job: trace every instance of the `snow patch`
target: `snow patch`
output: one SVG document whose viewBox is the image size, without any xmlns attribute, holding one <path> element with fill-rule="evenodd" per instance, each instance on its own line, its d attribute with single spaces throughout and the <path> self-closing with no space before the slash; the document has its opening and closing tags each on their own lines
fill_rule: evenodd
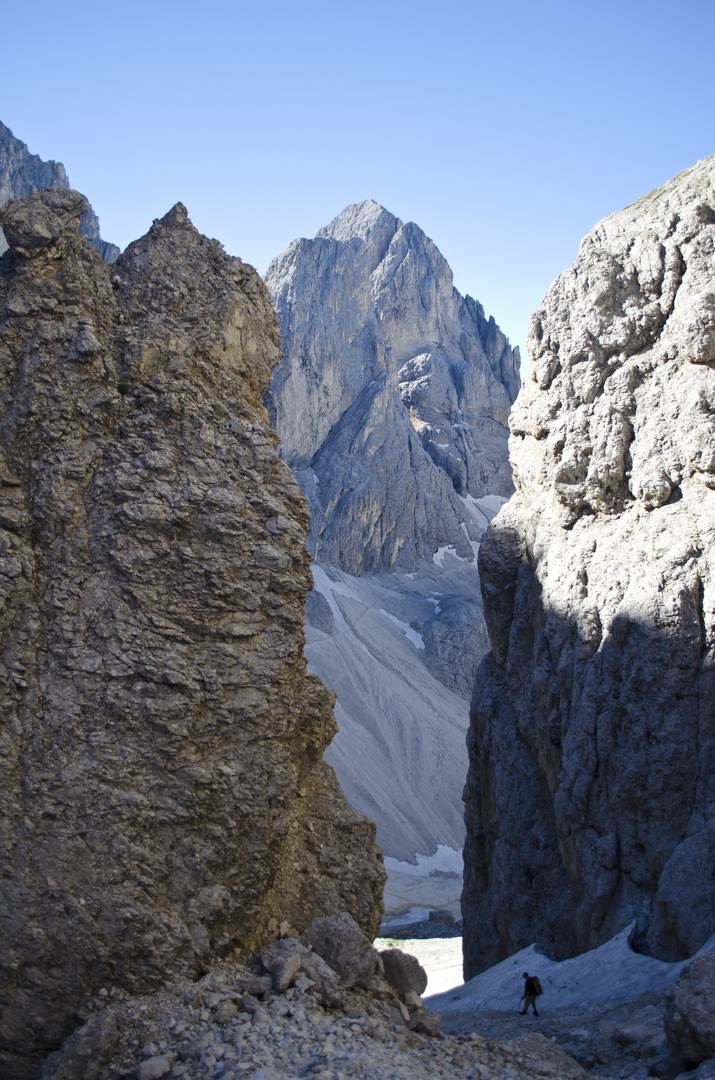
<svg viewBox="0 0 715 1080">
<path fill-rule="evenodd" d="M 423 637 L 412 627 L 397 618 L 383 609 L 379 608 L 379 613 L 398 626 L 408 639 L 414 644 L 416 648 L 424 650 L 425 646 Z"/>
<path fill-rule="evenodd" d="M 320 481 L 317 475 L 314 470 L 311 470 L 313 481 L 316 486 L 319 485 Z"/>
<path fill-rule="evenodd" d="M 444 569 L 444 563 L 445 555 L 448 554 L 458 558 L 456 550 L 453 545 L 448 545 L 440 548 L 433 555 L 433 562 L 442 569 Z"/>
<path fill-rule="evenodd" d="M 455 874 L 461 877 L 463 873 L 462 849 L 454 849 L 444 845 L 438 845 L 436 852 L 432 856 L 419 853 L 415 855 L 416 863 L 401 861 L 391 857 L 385 857 L 384 862 L 386 869 L 399 872 L 418 877 L 428 877 L 435 871 L 442 873 Z"/>
<path fill-rule="evenodd" d="M 449 443 L 447 444 L 434 444 L 439 448 L 445 450 L 449 449 Z"/>
<path fill-rule="evenodd" d="M 477 554 L 471 559 L 464 558 L 458 555 L 456 548 L 452 545 L 448 545 L 438 549 L 433 555 L 433 561 L 440 569 L 444 569 L 444 562 L 446 555 L 450 555 L 459 562 L 472 565 Z M 478 551 L 479 544 L 470 540 L 464 523 L 461 523 L 473 551 Z M 476 550 L 474 546 L 476 543 Z"/>
<path fill-rule="evenodd" d="M 473 561 L 476 562 L 478 555 L 480 545 L 478 541 L 475 541 L 470 538 L 469 533 L 466 526 L 466 523 L 462 522 L 461 527 L 464 532 L 468 542 L 473 552 Z"/>
<path fill-rule="evenodd" d="M 525 970 L 539 977 L 544 992 L 543 1003 L 550 1009 L 564 1008 L 589 1002 L 615 1002 L 635 998 L 646 991 L 664 988 L 676 982 L 689 960 L 669 963 L 632 951 L 631 942 L 635 929 L 635 921 L 599 948 L 561 962 L 550 960 L 533 944 L 463 984 L 430 1000 L 429 1007 L 443 1014 L 452 1011 L 489 1009 L 510 1012 L 515 1011 L 517 998 L 524 991 L 522 974 Z M 714 935 L 696 955 L 715 951 Z"/>
<path fill-rule="evenodd" d="M 481 530 L 485 530 L 490 522 L 490 517 L 479 505 L 476 499 L 472 496 L 468 494 L 465 496 L 457 496 L 461 501 L 472 518 Z"/>
<path fill-rule="evenodd" d="M 321 593 L 328 603 L 335 623 L 336 631 L 343 632 L 350 629 L 335 598 L 334 594 L 341 595 L 359 602 L 359 599 L 354 592 L 340 582 L 333 581 L 321 566 L 313 563 L 312 568 L 314 587 L 317 592 Z"/>
</svg>

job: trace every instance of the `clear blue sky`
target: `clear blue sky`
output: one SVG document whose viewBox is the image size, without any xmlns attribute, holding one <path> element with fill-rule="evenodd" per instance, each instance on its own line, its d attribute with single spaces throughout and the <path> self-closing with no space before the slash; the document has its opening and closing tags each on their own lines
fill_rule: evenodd
<svg viewBox="0 0 715 1080">
<path fill-rule="evenodd" d="M 40 0 L 5 6 L 0 117 L 34 153 L 63 162 L 74 186 L 86 193 L 100 217 L 103 237 L 124 247 L 180 199 L 196 225 L 261 271 L 297 236 L 311 236 L 347 204 L 371 197 L 405 220 L 414 220 L 432 237 L 453 268 L 456 287 L 480 300 L 514 342 L 524 347 L 528 319 L 554 277 L 574 260 L 581 237 L 603 216 L 620 208 L 715 150 L 715 2 L 709 0 L 540 1 L 410 0 L 229 2 Z"/>
</svg>

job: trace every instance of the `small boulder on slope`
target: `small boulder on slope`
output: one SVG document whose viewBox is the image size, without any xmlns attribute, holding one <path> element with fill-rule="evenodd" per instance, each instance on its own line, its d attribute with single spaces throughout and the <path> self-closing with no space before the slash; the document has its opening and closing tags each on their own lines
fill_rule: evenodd
<svg viewBox="0 0 715 1080">
<path fill-rule="evenodd" d="M 694 1065 L 715 1056 L 715 1010 L 713 1006 L 715 999 L 715 953 L 696 959 L 687 966 L 669 996 L 664 1021 L 667 1039 L 672 1052 Z"/>
<path fill-rule="evenodd" d="M 323 958 L 338 975 L 341 985 L 346 988 L 357 987 L 368 988 L 380 964 L 379 952 L 372 946 L 369 939 L 350 915 L 346 911 L 332 916 L 320 916 L 313 919 L 301 938 L 302 943 Z"/>
</svg>

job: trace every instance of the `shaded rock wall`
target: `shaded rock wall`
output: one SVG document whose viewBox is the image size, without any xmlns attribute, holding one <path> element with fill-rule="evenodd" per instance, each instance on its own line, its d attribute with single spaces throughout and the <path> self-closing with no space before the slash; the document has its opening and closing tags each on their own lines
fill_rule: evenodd
<svg viewBox="0 0 715 1080">
<path fill-rule="evenodd" d="M 469 776 L 466 790 L 465 973 L 469 976 L 535 940 L 561 957 L 600 945 L 636 917 L 638 947 L 668 961 L 691 955 L 715 930 L 715 702 L 713 681 L 715 619 L 715 160 L 712 156 L 626 209 L 602 221 L 583 241 L 577 261 L 551 287 L 530 326 L 531 371 L 511 414 L 510 449 L 516 493 L 493 522 L 481 545 L 479 567 L 492 652 L 480 669 L 472 709 Z"/>
<path fill-rule="evenodd" d="M 0 218 L 12 250 L 0 262 L 0 892 L 0 1074 L 10 1077 L 34 1076 L 42 1056 L 69 1034 L 78 1005 L 104 985 L 147 990 L 178 974 L 194 976 L 215 956 L 257 951 L 284 918 L 301 931 L 315 915 L 348 910 L 370 936 L 379 928 L 383 871 L 371 822 L 348 805 L 321 753 L 335 731 L 331 694 L 304 667 L 302 610 L 311 581 L 307 550 L 308 508 L 289 469 L 279 460 L 261 399 L 281 350 L 278 328 L 267 291 L 253 270 L 193 229 L 180 203 L 109 268 L 76 231 L 86 200 L 60 188 L 5 205 Z"/>
<path fill-rule="evenodd" d="M 0 206 L 12 199 L 18 199 L 47 188 L 70 188 L 69 180 L 62 162 L 44 161 L 37 155 L 31 154 L 26 144 L 17 139 L 9 128 L 0 122 Z M 101 239 L 98 217 L 89 205 L 81 216 L 79 232 L 97 248 L 103 260 L 110 263 L 116 260 L 121 250 L 117 246 Z M 0 256 L 7 250 L 7 243 L 0 229 Z"/>
</svg>

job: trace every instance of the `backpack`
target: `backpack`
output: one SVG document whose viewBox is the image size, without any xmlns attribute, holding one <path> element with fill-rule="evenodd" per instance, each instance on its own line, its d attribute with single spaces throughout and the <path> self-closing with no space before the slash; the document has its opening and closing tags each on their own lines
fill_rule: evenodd
<svg viewBox="0 0 715 1080">
<path fill-rule="evenodd" d="M 541 995 L 543 993 L 540 981 L 538 977 L 532 977 L 532 982 L 535 992 L 537 996 Z"/>
</svg>

